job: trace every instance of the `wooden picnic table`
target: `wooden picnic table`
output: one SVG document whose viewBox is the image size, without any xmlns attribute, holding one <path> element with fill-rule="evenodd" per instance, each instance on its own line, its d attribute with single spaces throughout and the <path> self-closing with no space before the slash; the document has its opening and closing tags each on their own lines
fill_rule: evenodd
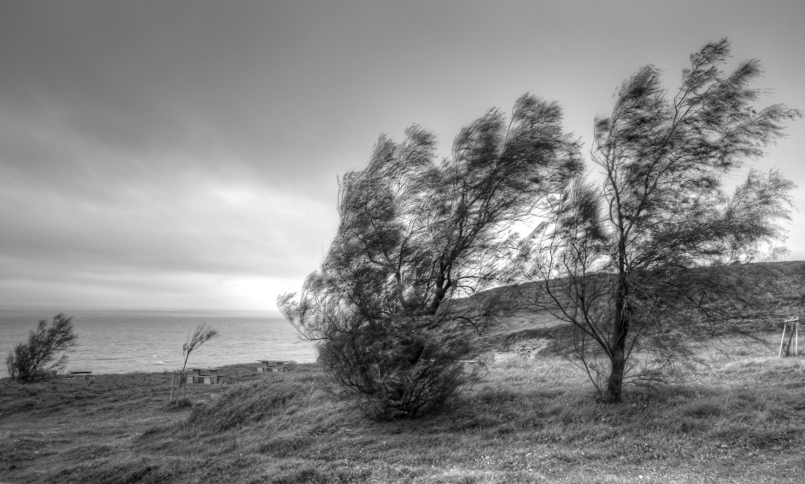
<svg viewBox="0 0 805 484">
<path fill-rule="evenodd" d="M 190 383 L 216 384 L 220 382 L 220 377 L 218 374 L 221 368 L 192 368 L 188 369 L 187 382 Z"/>
<path fill-rule="evenodd" d="M 71 371 L 70 373 L 71 377 L 69 378 L 80 378 L 86 381 L 89 381 L 94 377 L 91 375 L 92 371 L 85 371 L 81 370 L 83 371 Z"/>
<path fill-rule="evenodd" d="M 290 370 L 290 361 L 268 360 L 256 360 L 261 363 L 261 366 L 257 367 L 257 372 L 284 372 Z"/>
</svg>

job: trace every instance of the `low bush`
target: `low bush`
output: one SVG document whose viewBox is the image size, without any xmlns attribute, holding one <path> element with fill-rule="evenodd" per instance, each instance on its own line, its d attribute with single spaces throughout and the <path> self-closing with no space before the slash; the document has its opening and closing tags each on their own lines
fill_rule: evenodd
<svg viewBox="0 0 805 484">
<path fill-rule="evenodd" d="M 65 368 L 68 360 L 67 353 L 76 343 L 77 336 L 73 331 L 72 318 L 59 313 L 48 328 L 45 320 L 39 321 L 36 331 L 30 331 L 27 343 L 19 343 L 9 355 L 6 362 L 9 374 L 13 381 L 28 382 L 42 379 L 56 374 Z"/>
<path fill-rule="evenodd" d="M 386 421 L 402 418 L 415 418 L 434 413 L 442 408 L 447 401 L 457 395 L 461 387 L 468 387 L 477 380 L 477 367 L 466 368 L 460 359 L 468 357 L 472 348 L 466 341 L 453 334 L 440 334 L 436 332 L 419 336 L 411 336 L 412 331 L 395 327 L 367 327 L 347 333 L 330 334 L 327 341 L 319 346 L 319 361 L 325 370 L 341 387 L 341 395 L 351 400 L 370 418 L 377 421 Z"/>
</svg>

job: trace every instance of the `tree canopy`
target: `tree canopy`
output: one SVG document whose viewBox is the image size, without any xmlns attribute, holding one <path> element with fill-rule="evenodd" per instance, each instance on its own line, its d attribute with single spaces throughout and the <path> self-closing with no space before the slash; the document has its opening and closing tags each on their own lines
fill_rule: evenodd
<svg viewBox="0 0 805 484">
<path fill-rule="evenodd" d="M 381 135 L 366 168 L 349 172 L 339 181 L 339 229 L 319 270 L 308 276 L 301 293 L 281 295 L 277 304 L 304 336 L 319 341 L 320 361 L 340 385 L 374 419 L 413 417 L 433 411 L 474 377 L 460 363 L 474 352 L 473 339 L 489 325 L 502 290 L 469 297 L 489 286 L 532 281 L 522 295 L 536 309 L 547 310 L 575 327 L 572 353 L 591 378 L 604 401 L 619 402 L 628 375 L 655 382 L 682 361 L 689 348 L 686 343 L 716 326 L 728 329 L 739 314 L 755 304 L 757 272 L 724 269 L 778 250 L 785 234 L 782 224 L 790 218 L 792 183 L 776 171 L 751 170 L 730 195 L 723 181 L 763 154 L 766 147 L 784 134 L 784 125 L 802 114 L 783 105 L 757 106 L 766 91 L 752 86 L 763 72 L 758 60 L 743 61 L 730 74 L 722 71 L 730 57 L 730 42 L 724 38 L 691 55 L 678 89 L 670 94 L 662 84 L 660 70 L 651 65 L 641 68 L 618 88 L 611 114 L 595 119 L 590 158 L 598 173 L 585 173 L 578 143 L 563 132 L 560 106 L 529 94 L 517 99 L 510 120 L 495 108 L 462 129 L 453 141 L 452 156 L 436 162 L 436 135 L 416 125 L 409 128 L 400 144 Z M 529 234 L 521 237 L 516 226 L 539 221 Z"/>
<path fill-rule="evenodd" d="M 277 304 L 304 335 L 320 341 L 320 362 L 369 415 L 379 419 L 418 416 L 439 407 L 469 377 L 459 361 L 473 351 L 469 342 L 489 321 L 493 300 L 474 300 L 473 307 L 450 305 L 456 298 L 468 296 L 497 280 L 497 272 L 502 265 L 500 245 L 508 238 L 514 224 L 548 205 L 551 195 L 561 193 L 583 169 L 576 144 L 562 132 L 560 106 L 528 94 L 517 99 L 510 121 L 496 108 L 462 129 L 453 142 L 452 156 L 437 163 L 435 135 L 416 125 L 407 129 L 402 144 L 380 136 L 366 169 L 347 173 L 340 182 L 340 226 L 320 270 L 309 276 L 299 297 L 283 295 Z"/>
<path fill-rule="evenodd" d="M 66 367 L 68 360 L 67 352 L 73 348 L 76 344 L 77 335 L 73 332 L 72 317 L 66 317 L 61 313 L 54 317 L 52 324 L 48 328 L 45 320 L 40 320 L 36 329 L 29 332 L 28 343 L 19 343 L 7 357 L 7 367 L 12 381 L 29 382 L 45 378 L 61 371 Z"/>
<path fill-rule="evenodd" d="M 765 146 L 782 136 L 785 122 L 802 116 L 800 112 L 778 104 L 763 108 L 755 107 L 765 91 L 751 86 L 763 72 L 758 60 L 747 60 L 727 75 L 722 70 L 730 56 L 730 42 L 725 39 L 707 45 L 690 57 L 690 67 L 683 70 L 681 87 L 671 97 L 660 82 L 660 71 L 652 65 L 641 68 L 617 90 L 611 115 L 595 119 L 591 157 L 601 174 L 600 182 L 579 179 L 563 196 L 551 214 L 521 243 L 515 276 L 540 282 L 528 296 L 535 305 L 547 308 L 576 327 L 575 350 L 606 401 L 620 401 L 627 363 L 634 350 L 653 351 L 654 361 L 666 366 L 685 348 L 681 341 L 695 334 L 695 325 L 704 321 L 729 321 L 732 308 L 742 306 L 735 301 L 748 293 L 737 291 L 735 277 L 719 271 L 698 269 L 751 260 L 785 236 L 780 223 L 789 219 L 791 182 L 774 170 L 764 173 L 753 169 L 730 196 L 723 187 L 724 178 L 740 169 L 747 160 L 762 157 Z"/>
</svg>

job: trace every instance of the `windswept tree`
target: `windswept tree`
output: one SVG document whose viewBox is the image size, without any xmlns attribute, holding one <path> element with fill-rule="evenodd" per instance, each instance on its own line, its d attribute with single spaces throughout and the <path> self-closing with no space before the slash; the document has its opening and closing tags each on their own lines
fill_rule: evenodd
<svg viewBox="0 0 805 484">
<path fill-rule="evenodd" d="M 730 196 L 721 183 L 749 160 L 763 156 L 765 146 L 783 135 L 783 123 L 802 116 L 800 112 L 777 104 L 762 109 L 755 106 L 765 91 L 751 86 L 762 72 L 759 60 L 744 61 L 728 76 L 721 71 L 730 56 L 730 43 L 727 39 L 708 44 L 690 57 L 691 66 L 683 70 L 681 87 L 670 97 L 660 81 L 660 70 L 650 65 L 642 68 L 619 87 L 611 115 L 595 120 L 592 160 L 603 172 L 600 184 L 579 180 L 563 196 L 553 212 L 521 245 L 515 274 L 534 281 L 526 295 L 533 304 L 575 325 L 575 351 L 605 401 L 621 402 L 623 385 L 630 366 L 651 365 L 632 375 L 655 379 L 681 361 L 690 340 L 709 324 L 728 323 L 751 304 L 753 276 L 740 267 L 727 268 L 725 264 L 750 261 L 785 237 L 780 223 L 789 219 L 791 183 L 774 170 L 764 173 L 752 170 Z M 647 357 L 630 360 L 631 355 L 642 352 Z"/>
<path fill-rule="evenodd" d="M 498 247 L 508 236 L 514 224 L 544 207 L 551 194 L 560 193 L 582 169 L 576 145 L 562 133 L 560 106 L 527 94 L 517 100 L 509 123 L 499 110 L 492 110 L 460 131 L 453 144 L 452 157 L 437 163 L 435 135 L 415 125 L 405 131 L 405 140 L 398 144 L 381 135 L 366 169 L 347 173 L 340 182 L 339 212 L 340 226 L 320 270 L 308 276 L 299 298 L 291 293 L 280 297 L 277 305 L 304 335 L 319 342 L 319 360 L 328 372 L 371 418 L 382 419 L 420 416 L 436 409 L 469 378 L 460 361 L 472 352 L 472 339 L 490 322 L 493 300 L 475 299 L 452 305 L 454 299 L 471 295 L 494 280 L 500 264 Z"/>
<path fill-rule="evenodd" d="M 174 387 L 176 384 L 176 404 L 179 405 L 180 392 L 183 387 L 187 391 L 187 381 L 188 377 L 185 372 L 190 355 L 195 350 L 199 348 L 211 339 L 219 335 L 217 330 L 207 327 L 206 324 L 199 324 L 188 335 L 186 341 L 183 345 L 183 352 L 184 360 L 182 369 L 178 372 L 174 372 L 171 384 L 171 391 L 169 401 L 172 405 L 174 401 Z M 176 377 L 178 373 L 178 382 Z"/>
<path fill-rule="evenodd" d="M 188 333 L 187 339 L 183 346 L 184 363 L 181 372 L 185 371 L 191 352 L 198 348 L 211 339 L 219 335 L 217 330 L 207 327 L 206 324 L 200 324 L 195 327 L 193 331 Z"/>
<path fill-rule="evenodd" d="M 30 331 L 27 343 L 19 343 L 7 357 L 7 368 L 12 381 L 29 382 L 48 377 L 61 371 L 66 367 L 68 360 L 67 354 L 76 344 L 77 335 L 73 332 L 72 318 L 59 313 L 53 320 L 49 328 L 45 320 L 40 320 L 36 329 Z"/>
</svg>

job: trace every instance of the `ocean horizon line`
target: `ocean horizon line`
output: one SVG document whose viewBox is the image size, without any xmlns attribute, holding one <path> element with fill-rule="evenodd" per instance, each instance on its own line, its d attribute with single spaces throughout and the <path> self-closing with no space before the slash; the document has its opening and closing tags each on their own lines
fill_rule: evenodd
<svg viewBox="0 0 805 484">
<path fill-rule="evenodd" d="M 245 314 L 258 315 L 281 319 L 286 319 L 279 311 L 275 310 L 249 309 L 203 308 L 182 308 L 174 307 L 170 308 L 152 307 L 112 307 L 96 306 L 92 307 L 80 306 L 63 307 L 55 306 L 0 305 L 0 311 L 46 311 L 53 312 L 54 316 L 61 313 L 70 316 L 68 313 L 72 311 L 85 312 L 101 312 L 152 313 L 156 312 L 169 313 L 197 313 L 218 314 L 222 313 L 233 314 Z"/>
</svg>

